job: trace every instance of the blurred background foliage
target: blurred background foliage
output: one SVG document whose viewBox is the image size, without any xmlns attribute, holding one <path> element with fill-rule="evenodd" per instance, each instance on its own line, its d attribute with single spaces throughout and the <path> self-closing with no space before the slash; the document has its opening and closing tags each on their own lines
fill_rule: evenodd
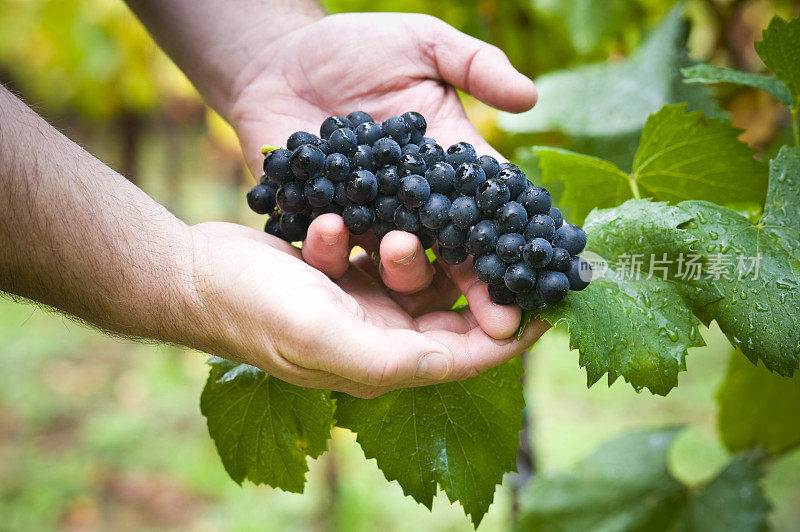
<svg viewBox="0 0 800 532">
<path fill-rule="evenodd" d="M 134 344 L 109 338 L 35 306 L 1 299 L 0 312 L 0 530 L 403 530 L 417 527 L 433 530 L 470 530 L 460 510 L 439 496 L 432 513 L 405 497 L 396 483 L 387 484 L 373 462 L 365 461 L 351 434 L 335 430 L 331 452 L 312 464 L 306 496 L 249 485 L 238 487 L 227 478 L 208 437 L 196 402 L 206 374 L 202 355 L 177 348 Z M 250 179 L 229 126 L 204 106 L 186 79 L 156 46 L 120 0 L 3 0 L 0 4 L 0 81 L 62 130 L 190 223 L 221 218 L 257 227 L 261 219 L 247 210 L 242 199 Z M 632 427 L 687 424 L 671 453 L 670 469 L 682 481 L 695 484 L 711 477 L 727 461 L 728 452 L 717 434 L 716 392 L 724 378 L 731 347 L 717 330 L 706 331 L 710 348 L 695 351 L 677 389 L 665 398 L 633 393 L 622 383 L 588 389 L 562 331 L 553 331 L 537 344 L 528 357 L 530 437 L 535 470 L 549 473 L 570 467 L 601 441 Z M 470 34 L 502 47 L 516 67 L 546 86 L 568 69 L 595 62 L 593 69 L 619 68 L 674 6 L 671 0 L 405 0 L 326 0 L 329 11 L 408 11 L 429 13 Z M 800 10 L 798 0 L 687 0 L 688 33 L 677 32 L 671 42 L 679 57 L 685 43 L 692 58 L 750 71 L 764 70 L 752 46 L 774 13 L 788 18 Z M 534 144 L 561 145 L 621 162 L 632 152 L 636 123 L 616 136 L 571 133 L 560 126 L 536 127 L 534 115 L 515 121 L 464 96 L 469 115 L 489 141 L 537 175 L 528 147 Z M 766 155 L 787 135 L 788 116 L 771 98 L 758 91 L 727 86 L 717 88 L 716 99 L 735 125 L 747 129 L 742 138 Z M 775 508 L 770 523 L 778 530 L 796 530 L 800 517 L 800 453 L 791 453 L 770 464 L 763 484 Z M 511 476 L 500 489 L 482 530 L 506 530 L 514 516 L 518 480 Z M 601 93 L 567 101 L 568 111 L 589 123 L 603 114 L 625 113 L 625 104 Z M 658 82 L 647 74 L 639 82 L 650 88 Z M 552 104 L 543 92 L 540 110 Z M 643 65 L 657 60 L 645 55 Z M 668 91 L 664 98 L 682 98 Z"/>
</svg>

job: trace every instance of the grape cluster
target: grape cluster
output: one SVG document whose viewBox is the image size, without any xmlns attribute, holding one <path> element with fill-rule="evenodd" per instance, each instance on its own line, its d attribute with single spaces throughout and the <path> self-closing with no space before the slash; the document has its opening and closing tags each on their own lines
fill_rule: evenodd
<svg viewBox="0 0 800 532">
<path fill-rule="evenodd" d="M 592 276 L 588 262 L 578 256 L 586 245 L 586 235 L 578 226 L 565 224 L 560 210 L 551 205 L 551 196 L 545 188 L 533 185 L 515 164 L 499 162 L 488 154 L 478 157 L 473 146 L 463 141 L 444 149 L 426 134 L 427 122 L 421 114 L 412 111 L 377 122 L 368 114 L 358 110 L 346 116 L 331 116 L 322 123 L 319 136 L 303 131 L 292 133 L 284 147 L 266 152 L 260 183 L 246 194 L 250 208 L 260 214 L 269 214 L 264 231 L 290 242 L 304 240 L 312 219 L 327 212 L 340 215 L 351 233 L 359 235 L 371 230 L 379 240 L 394 229 L 414 233 L 427 249 L 438 243 L 438 256 L 449 265 L 462 264 L 471 254 L 477 278 L 486 283 L 491 300 L 499 304 L 516 304 L 525 309 L 536 309 L 564 298 L 570 290 L 583 290 Z"/>
</svg>

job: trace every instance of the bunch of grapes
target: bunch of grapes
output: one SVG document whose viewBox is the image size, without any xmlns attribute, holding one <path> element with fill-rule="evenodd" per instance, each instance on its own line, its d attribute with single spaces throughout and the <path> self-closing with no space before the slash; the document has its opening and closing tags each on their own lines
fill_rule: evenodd
<svg viewBox="0 0 800 532">
<path fill-rule="evenodd" d="M 323 120 L 319 136 L 303 131 L 292 133 L 284 147 L 266 152 L 260 183 L 246 194 L 250 208 L 260 214 L 269 214 L 264 231 L 290 242 L 304 240 L 312 219 L 326 213 L 339 214 L 352 234 L 359 235 L 371 230 L 379 240 L 391 231 L 400 230 L 415 234 L 426 249 L 438 244 L 438 257 L 447 264 L 458 265 L 472 256 L 476 276 L 487 285 L 491 300 L 498 304 L 516 304 L 525 309 L 536 309 L 564 298 L 570 290 L 584 290 L 592 276 L 588 262 L 578 256 L 586 244 L 586 235 L 578 226 L 565 224 L 560 210 L 551 205 L 551 196 L 545 188 L 532 184 L 515 164 L 499 162 L 488 154 L 478 157 L 473 146 L 463 141 L 444 149 L 426 134 L 426 118 L 414 111 L 376 123 L 368 113 L 357 111 L 345 116 L 333 116 Z"/>
</svg>

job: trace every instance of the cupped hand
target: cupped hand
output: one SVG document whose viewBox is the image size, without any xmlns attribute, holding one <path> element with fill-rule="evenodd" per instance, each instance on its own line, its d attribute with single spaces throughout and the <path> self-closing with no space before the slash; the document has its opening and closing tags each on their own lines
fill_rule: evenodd
<svg viewBox="0 0 800 532">
<path fill-rule="evenodd" d="M 412 315 L 388 295 L 371 260 L 365 254 L 355 258 L 346 272 L 334 281 L 303 261 L 297 248 L 257 230 L 229 223 L 205 223 L 193 227 L 194 274 L 201 333 L 195 347 L 210 353 L 254 365 L 283 380 L 302 386 L 337 390 L 361 397 L 373 397 L 397 388 L 425 385 L 468 378 L 509 359 L 534 342 L 546 328 L 541 322 L 531 322 L 520 340 L 497 340 L 486 334 L 477 324 L 472 312 L 433 311 Z"/>
<path fill-rule="evenodd" d="M 427 135 L 435 138 L 445 148 L 460 140 L 473 144 L 479 153 L 504 159 L 486 143 L 468 120 L 456 92 L 456 87 L 501 110 L 520 112 L 534 106 L 537 96 L 533 82 L 515 70 L 501 50 L 464 34 L 441 21 L 425 15 L 390 13 L 333 15 L 291 31 L 265 48 L 239 77 L 229 119 L 238 132 L 250 169 L 258 176 L 262 159 L 259 147 L 264 144 L 282 145 L 292 132 L 302 130 L 317 133 L 320 123 L 328 116 L 362 109 L 378 120 L 410 110 L 421 112 L 429 122 Z M 356 242 L 380 257 L 379 275 L 384 285 L 395 292 L 394 297 L 410 314 L 447 309 L 458 291 L 465 293 L 476 322 L 493 338 L 508 338 L 519 325 L 521 313 L 519 307 L 491 304 L 486 287 L 475 278 L 471 265 L 448 266 L 443 263 L 431 266 L 415 236 L 395 231 L 384 238 L 378 247 L 376 239 L 362 238 Z M 340 218 L 334 215 L 317 218 L 312 224 L 302 251 L 306 261 L 335 279 L 348 273 L 351 240 Z"/>
</svg>

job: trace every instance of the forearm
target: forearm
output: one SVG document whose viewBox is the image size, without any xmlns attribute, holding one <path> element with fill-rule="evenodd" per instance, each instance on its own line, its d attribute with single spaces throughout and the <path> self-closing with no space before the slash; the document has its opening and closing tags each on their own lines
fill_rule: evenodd
<svg viewBox="0 0 800 532">
<path fill-rule="evenodd" d="M 211 0 L 199 2 L 191 0 L 126 0 L 129 6 L 153 35 L 158 43 L 187 75 L 209 104 L 225 117 L 229 116 L 233 97 L 241 87 L 258 74 L 259 65 L 263 63 L 257 59 L 268 47 L 270 42 L 292 30 L 321 18 L 324 14 L 315 0 Z"/>
<path fill-rule="evenodd" d="M 62 135 L 0 85 L 0 249 L 0 289 L 59 309 L 114 333 L 188 343 L 177 325 L 193 313 L 192 254 L 190 229 L 140 190 Z"/>
</svg>

